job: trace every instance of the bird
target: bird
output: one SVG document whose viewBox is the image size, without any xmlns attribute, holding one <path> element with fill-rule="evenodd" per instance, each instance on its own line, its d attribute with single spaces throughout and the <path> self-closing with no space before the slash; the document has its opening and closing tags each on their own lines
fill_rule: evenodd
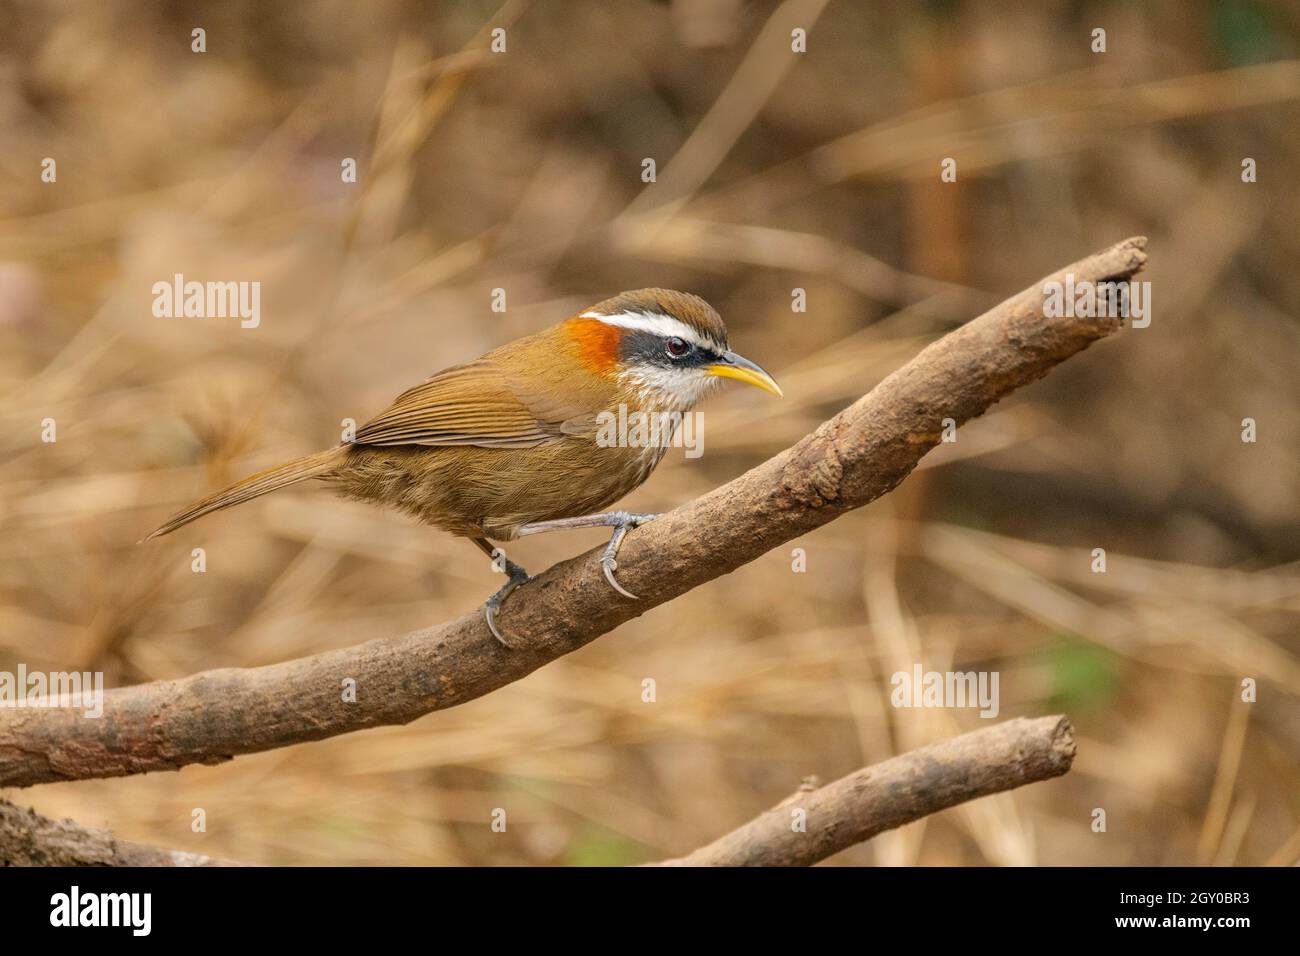
<svg viewBox="0 0 1300 956">
<path fill-rule="evenodd" d="M 697 294 L 651 288 L 623 292 L 545 329 L 507 343 L 470 362 L 445 369 L 399 395 L 388 408 L 356 429 L 350 441 L 257 473 L 197 501 L 169 519 L 141 541 L 164 536 L 201 517 L 308 479 L 322 479 L 345 498 L 393 507 L 423 523 L 470 540 L 509 578 L 483 605 L 488 629 L 503 646 L 510 647 L 498 624 L 498 614 L 511 592 L 532 578 L 493 544 L 543 532 L 601 526 L 614 529 L 601 559 L 605 579 L 620 595 L 637 600 L 615 578 L 618 551 L 627 533 L 660 515 L 607 509 L 645 482 L 670 445 L 662 430 L 646 441 L 647 428 L 615 435 L 607 425 L 617 416 L 666 416 L 674 424 L 727 378 L 782 396 L 780 386 L 762 367 L 730 350 L 726 326 L 718 312 Z"/>
</svg>

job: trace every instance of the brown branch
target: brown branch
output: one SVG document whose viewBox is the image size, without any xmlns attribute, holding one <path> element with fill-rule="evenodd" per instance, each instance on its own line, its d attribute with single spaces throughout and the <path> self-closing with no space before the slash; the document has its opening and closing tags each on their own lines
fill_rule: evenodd
<svg viewBox="0 0 1300 956">
<path fill-rule="evenodd" d="M 183 851 L 170 850 L 118 840 L 107 830 L 84 827 L 69 820 L 55 821 L 0 798 L 0 866 L 162 866 L 171 867 L 236 866 L 241 864 Z"/>
<path fill-rule="evenodd" d="M 1065 716 L 1030 719 L 1020 718 L 925 747 L 858 771 L 823 787 L 813 778 L 806 779 L 800 789 L 754 820 L 685 857 L 652 864 L 662 866 L 810 865 L 878 834 L 964 802 L 1066 774 L 1076 753 L 1072 729 Z M 242 864 L 196 854 L 129 843 L 115 839 L 109 831 L 83 827 L 71 821 L 54 821 L 0 799 L 0 866 L 238 866 Z M 794 828 L 794 811 L 802 811 L 803 830 Z"/>
<path fill-rule="evenodd" d="M 620 556 L 620 581 L 641 599 L 634 602 L 612 594 L 601 574 L 597 549 L 558 564 L 515 593 L 500 617 L 515 646 L 506 650 L 491 637 L 478 610 L 455 621 L 405 635 L 260 668 L 219 670 L 107 692 L 102 717 L 93 720 L 66 709 L 0 708 L 0 787 L 178 769 L 382 725 L 401 724 L 494 691 L 651 609 L 893 490 L 940 439 L 944 418 L 963 423 L 1121 325 L 1115 317 L 1044 318 L 1042 283 L 1073 273 L 1076 282 L 1126 279 L 1143 268 L 1145 239 L 1133 238 L 1063 269 L 932 344 L 866 395 L 793 446 L 722 487 L 631 533 Z M 343 680 L 356 680 L 356 702 L 342 700 Z"/>
<path fill-rule="evenodd" d="M 1069 770 L 1076 751 L 1072 728 L 1064 716 L 1031 719 L 1019 718 L 910 752 L 853 773 L 818 789 L 799 792 L 750 822 L 686 856 L 656 864 L 678 866 L 804 866 L 814 864 L 854 844 L 958 804 L 1061 775 Z M 794 812 L 802 809 L 804 832 L 796 830 Z"/>
</svg>

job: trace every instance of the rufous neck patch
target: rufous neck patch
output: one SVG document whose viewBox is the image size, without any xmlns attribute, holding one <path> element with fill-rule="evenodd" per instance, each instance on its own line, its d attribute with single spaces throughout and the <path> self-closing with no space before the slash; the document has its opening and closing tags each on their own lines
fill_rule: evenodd
<svg viewBox="0 0 1300 956">
<path fill-rule="evenodd" d="M 565 329 L 577 346 L 580 359 L 591 371 L 601 374 L 609 374 L 618 362 L 622 329 L 593 318 L 577 317 L 565 321 Z"/>
</svg>

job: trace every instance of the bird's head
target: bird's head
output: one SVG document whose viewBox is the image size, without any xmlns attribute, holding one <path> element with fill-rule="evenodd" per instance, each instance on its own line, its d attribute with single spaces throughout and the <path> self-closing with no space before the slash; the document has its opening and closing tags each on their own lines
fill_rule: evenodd
<svg viewBox="0 0 1300 956">
<path fill-rule="evenodd" d="M 779 396 L 783 394 L 774 379 L 757 364 L 729 350 L 726 326 L 715 309 L 697 295 L 662 289 L 643 289 L 623 293 L 599 303 L 567 322 L 587 370 L 611 380 L 644 404 L 689 409 L 725 378 L 732 378 Z"/>
</svg>

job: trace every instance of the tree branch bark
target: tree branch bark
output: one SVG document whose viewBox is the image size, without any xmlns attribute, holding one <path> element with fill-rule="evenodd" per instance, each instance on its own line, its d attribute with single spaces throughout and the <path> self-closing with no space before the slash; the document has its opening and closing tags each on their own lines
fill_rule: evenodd
<svg viewBox="0 0 1300 956">
<path fill-rule="evenodd" d="M 963 423 L 1122 325 L 1118 317 L 1044 317 L 1043 284 L 1073 274 L 1075 282 L 1128 279 L 1146 265 L 1145 238 L 1132 238 L 1059 271 L 935 342 L 860 399 L 793 446 L 718 489 L 631 533 L 620 554 L 620 582 L 642 599 L 630 601 L 612 593 L 601 575 L 598 548 L 556 565 L 511 596 L 500 618 L 515 647 L 506 650 L 491 637 L 479 611 L 428 629 L 265 667 L 219 670 L 106 692 L 103 717 L 90 719 L 68 709 L 0 708 L 0 787 L 178 769 L 382 725 L 401 724 L 497 690 L 633 618 L 889 492 L 940 439 L 945 418 Z M 357 701 L 342 701 L 343 680 L 356 680 Z"/>
<path fill-rule="evenodd" d="M 188 852 L 165 849 L 118 840 L 107 830 L 84 827 L 69 820 L 55 821 L 0 799 L 0 866 L 147 866 L 151 867 L 236 866 L 240 864 Z"/>
<path fill-rule="evenodd" d="M 1069 770 L 1076 751 L 1072 728 L 1064 716 L 1031 719 L 1020 718 L 924 747 L 858 771 L 818 789 L 798 793 L 757 818 L 683 858 L 666 860 L 656 866 L 810 866 L 852 845 L 957 804 L 1065 774 Z M 795 830 L 795 811 L 803 811 L 805 832 Z"/>
</svg>

